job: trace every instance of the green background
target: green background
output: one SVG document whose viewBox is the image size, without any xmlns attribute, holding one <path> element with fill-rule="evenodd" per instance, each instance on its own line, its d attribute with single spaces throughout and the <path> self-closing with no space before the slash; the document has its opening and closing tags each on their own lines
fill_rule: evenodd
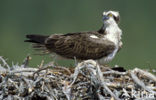
<svg viewBox="0 0 156 100">
<path fill-rule="evenodd" d="M 97 30 L 101 27 L 102 23 L 102 11 L 114 10 L 119 11 L 121 16 L 120 28 L 122 29 L 123 33 L 123 47 L 121 51 L 117 54 L 115 59 L 109 64 L 113 66 L 117 64 L 118 65 L 123 66 L 127 68 L 132 68 L 136 67 L 147 68 L 151 67 L 156 68 L 156 23 L 156 0 L 1 0 L 0 3 L 0 56 L 7 58 L 7 61 L 11 64 L 12 62 L 17 63 L 22 63 L 24 59 L 28 54 L 32 56 L 32 60 L 30 61 L 30 65 L 33 66 L 39 65 L 42 59 L 43 59 L 47 62 L 52 59 L 48 56 L 39 56 L 33 55 L 33 51 L 29 43 L 24 43 L 26 33 L 27 34 L 44 34 L 46 35 L 56 33 L 64 33 L 73 32 L 88 31 Z M 69 64 L 71 62 L 65 62 Z"/>
</svg>

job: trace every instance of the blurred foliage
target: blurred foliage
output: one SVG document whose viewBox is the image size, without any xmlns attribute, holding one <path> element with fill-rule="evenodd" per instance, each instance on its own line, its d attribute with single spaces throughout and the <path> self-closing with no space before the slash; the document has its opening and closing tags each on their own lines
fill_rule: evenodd
<svg viewBox="0 0 156 100">
<path fill-rule="evenodd" d="M 124 45 L 122 50 L 117 54 L 115 58 L 110 64 L 113 65 L 117 64 L 123 66 L 127 68 L 140 67 L 144 68 L 148 68 L 151 66 L 156 69 L 156 36 L 155 24 L 156 12 L 155 13 L 156 5 L 155 7 L 156 1 L 154 0 L 1 0 L 0 3 L 0 47 L 0 55 L 8 59 L 9 62 L 18 62 L 22 63 L 23 59 L 29 54 L 32 56 L 31 65 L 36 65 L 40 63 L 43 58 L 47 62 L 52 59 L 48 56 L 39 56 L 33 55 L 33 51 L 30 44 L 23 42 L 26 34 L 44 34 L 46 35 L 54 33 L 65 33 L 72 32 L 87 31 L 96 30 L 100 28 L 102 24 L 102 20 L 101 16 L 103 11 L 111 10 L 115 10 L 120 12 L 121 17 L 121 21 L 120 26 L 123 31 L 123 41 Z M 70 62 L 65 62 L 70 65 Z"/>
</svg>

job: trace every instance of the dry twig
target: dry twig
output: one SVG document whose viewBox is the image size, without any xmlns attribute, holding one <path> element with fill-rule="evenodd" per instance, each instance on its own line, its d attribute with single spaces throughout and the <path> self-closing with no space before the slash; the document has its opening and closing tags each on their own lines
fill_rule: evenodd
<svg viewBox="0 0 156 100">
<path fill-rule="evenodd" d="M 42 63 L 39 68 L 28 68 L 28 59 L 24 65 L 19 66 L 14 64 L 11 68 L 1 56 L 0 58 L 1 62 L 0 67 L 1 71 L 0 72 L 0 100 L 9 100 L 14 99 L 21 100 L 25 99 L 30 100 L 38 99 L 47 100 L 115 100 L 128 100 L 132 99 L 139 100 L 146 100 L 148 97 L 148 100 L 152 99 L 154 100 L 156 96 L 155 91 L 156 93 L 156 83 L 154 75 L 146 71 L 139 69 L 130 70 L 125 72 L 121 72 L 115 71 L 110 68 L 106 68 L 97 64 L 94 60 L 89 60 L 79 63 L 74 69 L 57 66 L 56 66 L 51 62 L 45 65 Z"/>
</svg>

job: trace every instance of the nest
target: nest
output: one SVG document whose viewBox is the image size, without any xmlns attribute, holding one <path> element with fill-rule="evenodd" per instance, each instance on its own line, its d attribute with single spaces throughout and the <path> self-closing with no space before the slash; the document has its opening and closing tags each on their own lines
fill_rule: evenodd
<svg viewBox="0 0 156 100">
<path fill-rule="evenodd" d="M 28 58 L 22 66 L 17 65 L 9 66 L 1 56 L 0 58 L 1 62 L 0 67 L 0 100 L 146 100 L 156 100 L 156 76 L 147 71 L 136 68 L 132 70 L 124 71 L 118 71 L 114 69 L 108 68 L 110 67 L 105 67 L 98 65 L 95 61 L 91 60 L 87 60 L 77 64 L 77 66 L 73 68 L 69 68 L 56 66 L 51 62 L 51 63 L 45 65 L 41 64 L 38 68 L 29 68 L 27 64 L 28 64 Z"/>
</svg>

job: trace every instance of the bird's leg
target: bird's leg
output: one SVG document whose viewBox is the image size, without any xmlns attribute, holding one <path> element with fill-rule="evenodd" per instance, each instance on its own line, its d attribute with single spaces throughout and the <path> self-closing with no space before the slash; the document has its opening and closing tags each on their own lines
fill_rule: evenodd
<svg viewBox="0 0 156 100">
<path fill-rule="evenodd" d="M 74 63 L 76 67 L 78 64 L 78 62 L 75 56 L 74 57 Z"/>
<path fill-rule="evenodd" d="M 57 55 L 53 54 L 52 53 L 51 57 L 55 65 L 58 65 L 57 60 Z"/>
</svg>

